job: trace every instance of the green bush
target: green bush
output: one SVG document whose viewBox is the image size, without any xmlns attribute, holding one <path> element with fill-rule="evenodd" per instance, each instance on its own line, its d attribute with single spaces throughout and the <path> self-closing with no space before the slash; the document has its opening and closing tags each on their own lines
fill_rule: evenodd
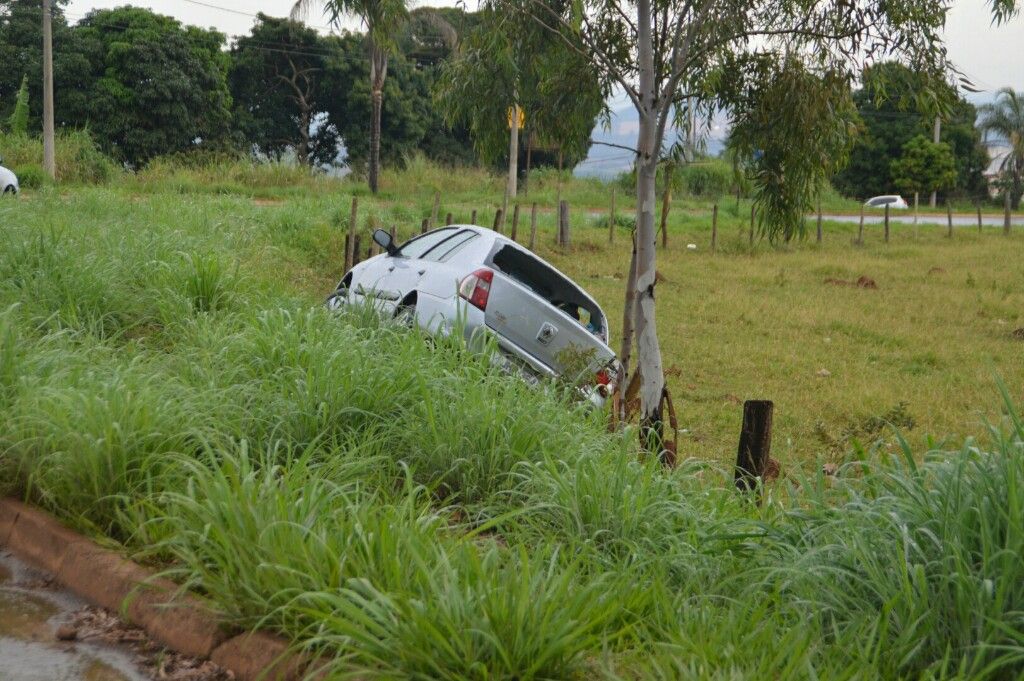
<svg viewBox="0 0 1024 681">
<path fill-rule="evenodd" d="M 39 189 L 50 181 L 48 175 L 40 165 L 34 164 L 27 164 L 18 166 L 13 169 L 18 178 L 21 189 Z"/>
<path fill-rule="evenodd" d="M 729 193 L 734 184 L 734 175 L 732 166 L 726 161 L 715 159 L 706 159 L 682 167 L 678 172 L 677 184 L 690 195 L 703 197 L 716 198 Z"/>
<path fill-rule="evenodd" d="M 112 160 L 100 151 L 87 131 L 61 131 L 55 138 L 55 163 L 58 182 L 69 184 L 104 184 L 113 179 L 118 173 L 118 167 Z M 3 156 L 5 165 L 14 169 L 40 167 L 42 162 L 42 144 L 41 139 L 24 135 L 0 135 L 0 156 Z M 22 180 L 23 186 L 30 186 Z M 19 172 L 19 180 L 24 171 Z"/>
</svg>

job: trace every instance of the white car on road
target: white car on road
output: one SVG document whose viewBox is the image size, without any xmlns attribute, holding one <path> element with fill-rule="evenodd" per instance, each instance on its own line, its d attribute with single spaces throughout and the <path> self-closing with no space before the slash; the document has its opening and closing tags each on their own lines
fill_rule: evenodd
<svg viewBox="0 0 1024 681">
<path fill-rule="evenodd" d="M 328 307 L 334 310 L 346 305 L 370 303 L 386 314 L 418 325 L 434 335 L 461 331 L 474 348 L 482 337 L 493 338 L 500 353 L 494 357 L 502 366 L 528 377 L 559 377 L 581 387 L 586 397 L 599 405 L 613 391 L 618 372 L 615 353 L 608 347 L 608 319 L 596 301 L 560 271 L 522 246 L 490 229 L 472 225 L 452 225 L 425 233 L 399 246 L 384 230 L 375 230 L 373 239 L 385 252 L 356 265 L 346 274 L 328 300 Z"/>
<path fill-rule="evenodd" d="M 904 210 L 909 208 L 907 203 L 900 195 L 883 195 L 870 198 L 864 204 L 865 207 L 872 208 L 884 208 L 887 206 L 891 209 L 897 209 Z"/>
</svg>

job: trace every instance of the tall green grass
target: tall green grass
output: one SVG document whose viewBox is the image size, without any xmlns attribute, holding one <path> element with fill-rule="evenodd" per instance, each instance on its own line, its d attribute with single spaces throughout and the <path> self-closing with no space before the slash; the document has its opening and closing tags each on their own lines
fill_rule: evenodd
<svg viewBox="0 0 1024 681">
<path fill-rule="evenodd" d="M 47 201 L 35 211 L 0 205 L 6 226 L 0 264 L 0 471 L 3 485 L 158 567 L 207 598 L 233 624 L 277 630 L 316 656 L 330 678 L 436 679 L 923 678 L 1018 679 L 1024 669 L 1024 427 L 1007 397 L 1008 416 L 981 445 L 971 440 L 958 450 L 866 452 L 834 477 L 799 474 L 768 488 L 761 507 L 735 493 L 726 471 L 690 460 L 671 473 L 637 453 L 634 433 L 606 433 L 601 416 L 585 411 L 557 386 L 527 387 L 454 339 L 430 339 L 363 310 L 330 314 L 267 264 L 306 247 L 298 237 L 320 219 L 285 210 L 259 224 L 231 197 L 217 198 L 212 213 L 161 189 L 125 218 L 110 189 L 72 199 L 70 211 Z"/>
</svg>

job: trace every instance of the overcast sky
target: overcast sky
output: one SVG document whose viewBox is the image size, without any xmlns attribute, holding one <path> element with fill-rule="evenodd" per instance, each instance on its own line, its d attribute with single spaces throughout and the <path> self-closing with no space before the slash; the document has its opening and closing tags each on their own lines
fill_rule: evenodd
<svg viewBox="0 0 1024 681">
<path fill-rule="evenodd" d="M 1024 90 L 1024 18 L 1018 17 L 999 27 L 991 26 L 991 14 L 984 0 L 955 0 L 948 16 L 945 35 L 950 56 L 962 71 L 980 88 L 991 91 L 1003 86 L 1010 86 L 1017 90 Z M 71 0 L 67 10 L 69 20 L 75 22 L 91 9 L 113 7 L 128 4 L 148 7 L 158 12 L 171 15 L 186 23 L 215 28 L 231 36 L 247 33 L 252 25 L 254 13 L 261 11 L 273 16 L 286 16 L 295 0 Z M 317 10 L 308 17 L 308 23 L 327 30 L 326 23 Z M 434 0 L 419 4 L 425 6 L 454 6 L 456 0 Z M 466 6 L 476 7 L 476 0 L 466 0 Z M 988 99 L 991 95 L 983 95 L 978 98 Z"/>
</svg>

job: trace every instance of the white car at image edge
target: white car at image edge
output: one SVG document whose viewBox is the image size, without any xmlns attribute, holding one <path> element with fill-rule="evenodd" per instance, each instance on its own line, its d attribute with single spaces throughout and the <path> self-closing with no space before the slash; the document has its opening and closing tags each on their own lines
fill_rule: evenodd
<svg viewBox="0 0 1024 681">
<path fill-rule="evenodd" d="M 11 194 L 16 195 L 19 190 L 19 185 L 17 177 L 13 172 L 2 165 L 2 159 L 0 159 L 0 194 Z"/>
<path fill-rule="evenodd" d="M 900 195 L 883 195 L 870 198 L 864 204 L 865 207 L 872 208 L 884 208 L 887 206 L 892 209 L 897 209 L 904 210 L 909 208 L 907 203 Z"/>
</svg>

